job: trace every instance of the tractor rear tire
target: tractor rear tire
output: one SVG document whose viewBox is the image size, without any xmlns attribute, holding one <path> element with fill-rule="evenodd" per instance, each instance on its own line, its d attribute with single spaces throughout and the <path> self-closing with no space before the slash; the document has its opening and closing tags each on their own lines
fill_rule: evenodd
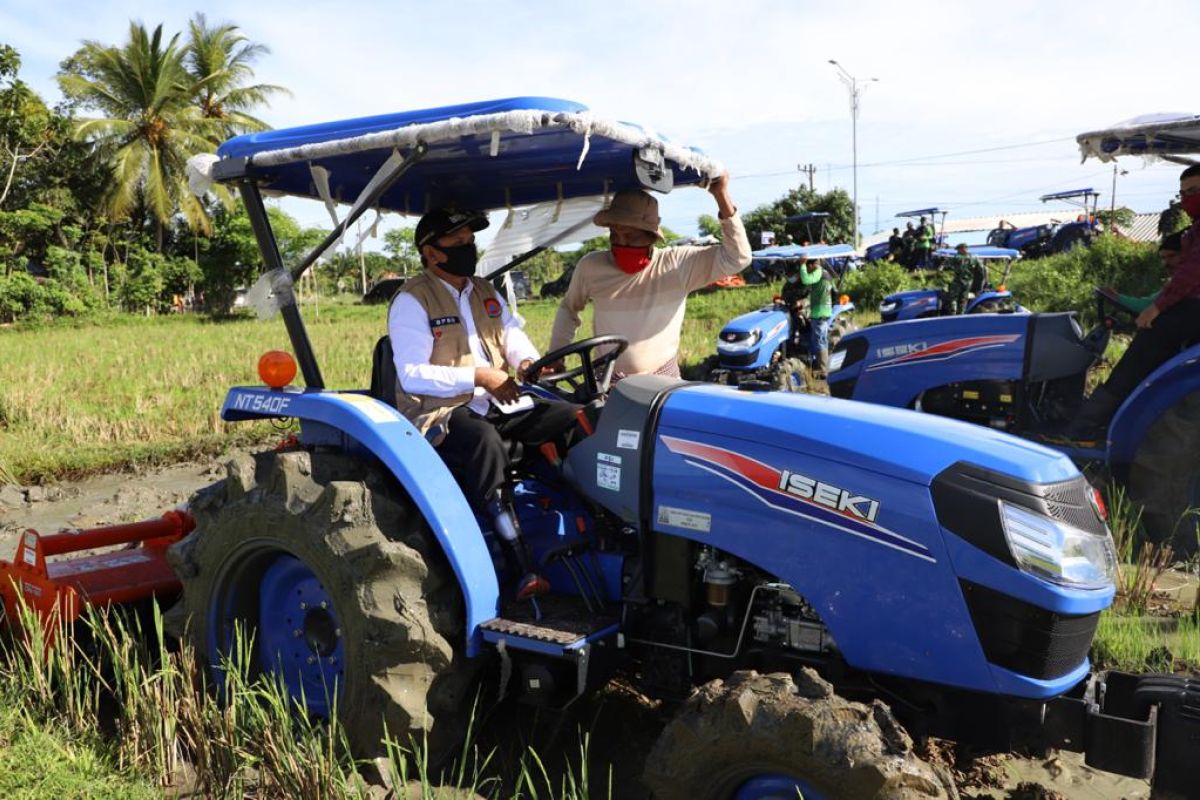
<svg viewBox="0 0 1200 800">
<path fill-rule="evenodd" d="M 1130 468 L 1129 489 L 1131 499 L 1143 506 L 1142 523 L 1151 541 L 1170 544 L 1177 557 L 1185 559 L 1197 552 L 1200 533 L 1200 422 L 1200 391 L 1183 398 L 1159 417 L 1151 426 L 1136 453 Z"/>
<path fill-rule="evenodd" d="M 279 628 L 293 624 L 299 655 L 275 657 L 300 675 L 305 653 L 313 652 L 322 681 L 333 676 L 341 690 L 336 709 L 354 754 L 360 758 L 385 754 L 384 735 L 407 747 L 410 736 L 427 748 L 431 766 L 460 743 L 468 718 L 474 665 L 463 656 L 465 614 L 458 582 L 424 520 L 389 474 L 343 455 L 296 452 L 237 457 L 227 465 L 227 478 L 197 494 L 192 501 L 197 530 L 167 553 L 183 584 L 183 598 L 167 619 L 173 634 L 189 636 L 203 665 L 216 665 L 228 657 L 229 619 L 241 624 L 255 642 L 251 675 L 274 671 L 262 655 L 269 625 L 259 626 L 263 614 Z M 309 642 L 310 618 L 318 611 L 280 601 L 277 613 L 263 576 L 279 558 L 298 559 L 331 602 L 324 621 L 324 650 Z M 341 663 L 322 668 L 323 659 L 340 638 Z"/>
<path fill-rule="evenodd" d="M 914 755 L 910 738 L 883 703 L 876 701 L 871 706 L 845 700 L 834 693 L 832 686 L 806 667 L 795 679 L 785 673 L 736 672 L 726 680 L 715 680 L 697 689 L 662 733 L 647 759 L 643 777 L 655 800 L 729 800 L 753 778 L 771 775 L 788 776 L 826 800 L 958 798 L 952 779 Z"/>
</svg>

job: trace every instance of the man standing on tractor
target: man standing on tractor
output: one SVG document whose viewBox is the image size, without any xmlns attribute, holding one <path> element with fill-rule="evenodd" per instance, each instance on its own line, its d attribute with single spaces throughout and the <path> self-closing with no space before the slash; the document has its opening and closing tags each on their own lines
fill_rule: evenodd
<svg viewBox="0 0 1200 800">
<path fill-rule="evenodd" d="M 655 241 L 663 241 L 656 198 L 638 188 L 617 193 L 608 207 L 594 215 L 595 224 L 610 229 L 610 250 L 590 253 L 580 260 L 558 310 L 552 330 L 551 351 L 572 342 L 581 322 L 580 314 L 590 299 L 594 304 L 594 335 L 621 334 L 629 340 L 629 348 L 618 358 L 615 368 L 618 375 L 649 374 L 680 376 L 677 358 L 687 295 L 719 279 L 737 273 L 751 263 L 751 252 L 744 226 L 728 192 L 728 174 L 713 180 L 707 189 L 716 200 L 722 232 L 721 246 L 654 248 Z"/>
<path fill-rule="evenodd" d="M 1163 290 L 1136 318 L 1138 330 L 1122 358 L 1113 369 L 1107 381 L 1093 392 L 1067 430 L 1067 438 L 1083 443 L 1103 440 L 1109 422 L 1126 398 L 1141 381 L 1184 346 L 1200 339 L 1200 165 L 1191 165 L 1180 176 L 1180 195 L 1183 208 L 1193 220 L 1192 226 L 1182 235 L 1179 260 Z"/>
<path fill-rule="evenodd" d="M 900 235 L 899 228 L 893 228 L 892 234 L 888 240 L 888 260 L 895 262 L 902 262 L 904 253 L 905 245 L 904 239 Z"/>
<path fill-rule="evenodd" d="M 959 314 L 964 312 L 971 295 L 980 292 L 986 283 L 986 271 L 979 259 L 970 253 L 966 243 L 959 243 L 956 247 L 957 255 L 950 260 L 949 267 L 952 277 L 947 293 L 950 314 Z"/>
<path fill-rule="evenodd" d="M 416 225 L 414 240 L 425 271 L 406 282 L 391 304 L 387 321 L 398 381 L 396 406 L 436 448 L 474 509 L 486 512 L 523 575 L 516 590 L 519 600 L 548 592 L 550 584 L 538 573 L 530 551 L 521 538 L 510 495 L 508 439 L 531 445 L 565 441 L 575 427 L 577 406 L 566 402 L 550 402 L 523 395 L 505 367 L 514 366 L 521 373 L 540 356 L 491 283 L 475 275 L 477 258 L 474 233 L 489 226 L 487 218 L 480 213 L 439 208 L 424 215 Z"/>
<path fill-rule="evenodd" d="M 828 336 L 832 318 L 832 296 L 835 282 L 816 260 L 808 260 L 803 268 L 792 267 L 795 262 L 788 263 L 795 273 L 788 275 L 788 282 L 783 291 L 783 299 L 791 313 L 794 338 L 806 309 L 808 313 L 808 362 L 820 378 L 827 374 L 829 362 Z"/>
<path fill-rule="evenodd" d="M 927 221 L 927 217 L 921 216 L 916 236 L 916 267 L 923 269 L 928 268 L 930 264 L 930 256 L 933 248 L 934 232 L 933 227 Z"/>
</svg>

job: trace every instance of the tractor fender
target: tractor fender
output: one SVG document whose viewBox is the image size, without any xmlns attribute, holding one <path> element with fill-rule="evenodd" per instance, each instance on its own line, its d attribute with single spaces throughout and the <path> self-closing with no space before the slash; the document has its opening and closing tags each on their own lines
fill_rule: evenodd
<svg viewBox="0 0 1200 800">
<path fill-rule="evenodd" d="M 1141 382 L 1120 407 L 1111 422 L 1108 434 L 1108 450 L 1109 466 L 1124 470 L 1132 461 L 1138 447 L 1149 429 L 1160 416 L 1185 396 L 1200 390 L 1200 345 L 1194 345 L 1166 362 Z"/>
<path fill-rule="evenodd" d="M 228 422 L 272 418 L 295 418 L 341 435 L 344 445 L 359 443 L 386 466 L 410 495 L 442 547 L 462 589 L 465 604 L 467 656 L 477 655 L 483 642 L 479 625 L 496 616 L 499 605 L 499 587 L 494 567 L 479 525 L 455 480 L 433 447 L 405 417 L 385 404 L 363 393 L 296 389 L 273 390 L 261 387 L 233 387 L 227 395 L 220 416 Z"/>
</svg>

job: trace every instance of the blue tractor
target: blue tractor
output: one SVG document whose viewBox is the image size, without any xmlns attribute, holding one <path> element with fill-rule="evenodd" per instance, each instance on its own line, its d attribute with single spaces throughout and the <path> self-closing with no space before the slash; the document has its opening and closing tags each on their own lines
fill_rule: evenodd
<svg viewBox="0 0 1200 800">
<path fill-rule="evenodd" d="M 245 135 L 223 144 L 208 176 L 241 192 L 268 271 L 253 292 L 259 306 L 281 312 L 305 386 L 275 374 L 267 385 L 232 387 L 220 412 L 224 421 L 293 419 L 300 425 L 295 447 L 231 461 L 225 479 L 193 498 L 198 530 L 170 551 L 184 590 L 176 620 L 220 685 L 228 658 L 249 658 L 251 673 L 276 675 L 307 713 L 341 719 L 356 754 L 378 755 L 383 737 L 425 736 L 434 750 L 461 736 L 482 674 L 519 701 L 559 710 L 620 672 L 657 697 L 678 698 L 692 692 L 647 758 L 643 780 L 658 799 L 954 797 L 951 779 L 915 756 L 909 734 L 951 736 L 989 749 L 1017 742 L 1085 749 L 1096 766 L 1152 778 L 1160 791 L 1197 797 L 1200 688 L 1180 678 L 1090 673 L 1087 655 L 1097 622 L 1115 594 L 1113 544 L 1092 489 L 1065 455 L 998 432 L 867 404 L 637 375 L 610 387 L 612 335 L 576 342 L 541 359 L 581 358 L 573 373 L 528 381 L 526 392 L 588 400 L 597 414 L 592 433 L 563 454 L 514 453 L 517 507 L 526 536 L 557 590 L 534 605 L 510 601 L 515 575 L 431 444 L 390 403 L 395 387 L 381 358 L 369 389 L 327 389 L 291 286 L 301 273 L 368 208 L 418 214 L 433 202 L 522 213 L 522 206 L 569 212 L 632 185 L 664 191 L 721 175 L 719 163 L 630 125 L 601 119 L 577 103 L 547 98 L 516 98 Z M 262 199 L 265 192 L 319 198 L 316 170 L 351 208 L 325 243 L 295 265 L 283 265 Z"/>
<path fill-rule="evenodd" d="M 1057 222 L 1019 228 L 1003 223 L 988 234 L 987 243 L 994 246 L 1019 250 L 1028 259 L 1067 251 L 1077 246 L 1090 244 L 1099 231 L 1095 213 L 1099 195 L 1093 188 L 1084 188 L 1042 195 L 1039 199 L 1043 202 L 1059 201 L 1074 205 L 1082 210 L 1077 219 L 1066 222 Z"/>
<path fill-rule="evenodd" d="M 944 230 L 946 217 L 950 211 L 934 207 L 901 212 L 895 215 L 899 218 L 918 219 L 923 218 L 934 221 L 940 216 L 940 231 L 934 222 L 929 222 L 934 228 L 933 244 L 935 248 L 946 244 L 946 236 Z M 889 244 L 886 240 L 872 245 L 864 251 L 864 260 L 868 263 L 888 258 L 889 253 Z M 900 253 L 897 260 L 903 265 L 909 268 L 918 266 L 915 261 L 916 254 L 912 249 L 915 245 L 915 241 L 906 241 L 906 250 Z"/>
<path fill-rule="evenodd" d="M 971 246 L 968 252 L 982 262 L 991 271 L 990 262 L 1003 262 L 1003 275 L 994 288 L 988 279 L 977 290 L 972 292 L 962 313 L 1022 313 L 1026 311 L 1006 288 L 1005 283 L 1013 261 L 1021 256 L 1019 251 L 990 246 Z M 940 288 L 927 288 L 903 291 L 887 295 L 880 304 L 879 309 L 882 323 L 941 316 L 953 313 L 952 305 L 945 290 Z M 944 248 L 934 252 L 935 264 L 958 255 L 954 249 Z"/>
<path fill-rule="evenodd" d="M 979 315 L 926 319 L 875 327 L 845 336 L 832 354 L 828 385 L 832 396 L 920 411 L 960 419 L 1052 443 L 1082 407 L 1088 371 L 1103 355 L 1113 329 L 1131 324 L 1136 312 L 1121 306 L 1119 298 L 1096 290 L 1098 325 L 1085 333 L 1073 313 Z M 1077 460 L 1103 463 L 1128 484 L 1131 499 L 1144 505 L 1143 522 L 1153 539 L 1171 543 L 1178 555 L 1186 556 L 1196 551 L 1197 539 L 1193 510 L 1200 505 L 1200 344 L 1187 349 L 1158 368 L 1125 401 L 1110 423 L 1106 442 L 1090 449 L 1059 442 L 1055 445 Z"/>
<path fill-rule="evenodd" d="M 809 319 L 791 313 L 778 295 L 772 303 L 734 318 L 722 328 L 718 336 L 716 358 L 710 359 L 707 380 L 734 385 L 750 381 L 764 382 L 782 391 L 804 391 L 808 384 L 806 377 L 809 370 Z M 849 245 L 827 245 L 801 246 L 789 245 L 754 251 L 751 269 L 761 274 L 781 274 L 785 263 L 800 264 L 812 260 L 821 262 L 822 268 L 837 276 L 843 275 L 853 259 L 853 247 Z M 829 337 L 830 351 L 845 333 L 856 329 L 852 316 L 854 306 L 846 296 L 840 296 L 834 305 Z"/>
</svg>

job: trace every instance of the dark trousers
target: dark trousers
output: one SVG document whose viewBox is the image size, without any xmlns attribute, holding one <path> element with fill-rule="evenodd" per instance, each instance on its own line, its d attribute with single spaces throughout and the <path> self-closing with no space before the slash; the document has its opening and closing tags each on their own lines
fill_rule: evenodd
<svg viewBox="0 0 1200 800">
<path fill-rule="evenodd" d="M 454 409 L 449 419 L 448 433 L 436 449 L 459 484 L 468 502 L 481 511 L 505 482 L 509 459 L 508 441 L 516 441 L 533 447 L 552 440 L 567 445 L 576 425 L 576 412 L 581 406 L 564 402 L 553 402 L 535 398 L 535 406 L 527 411 L 506 415 L 492 408 L 486 416 L 481 416 L 464 406 Z"/>
<path fill-rule="evenodd" d="M 1139 330 L 1134 337 L 1124 355 L 1112 371 L 1107 381 L 1092 394 L 1081 413 L 1089 423 L 1106 423 L 1137 385 L 1184 346 L 1200 339 L 1200 298 L 1187 298 L 1177 303 L 1156 318 L 1150 328 Z"/>
</svg>

